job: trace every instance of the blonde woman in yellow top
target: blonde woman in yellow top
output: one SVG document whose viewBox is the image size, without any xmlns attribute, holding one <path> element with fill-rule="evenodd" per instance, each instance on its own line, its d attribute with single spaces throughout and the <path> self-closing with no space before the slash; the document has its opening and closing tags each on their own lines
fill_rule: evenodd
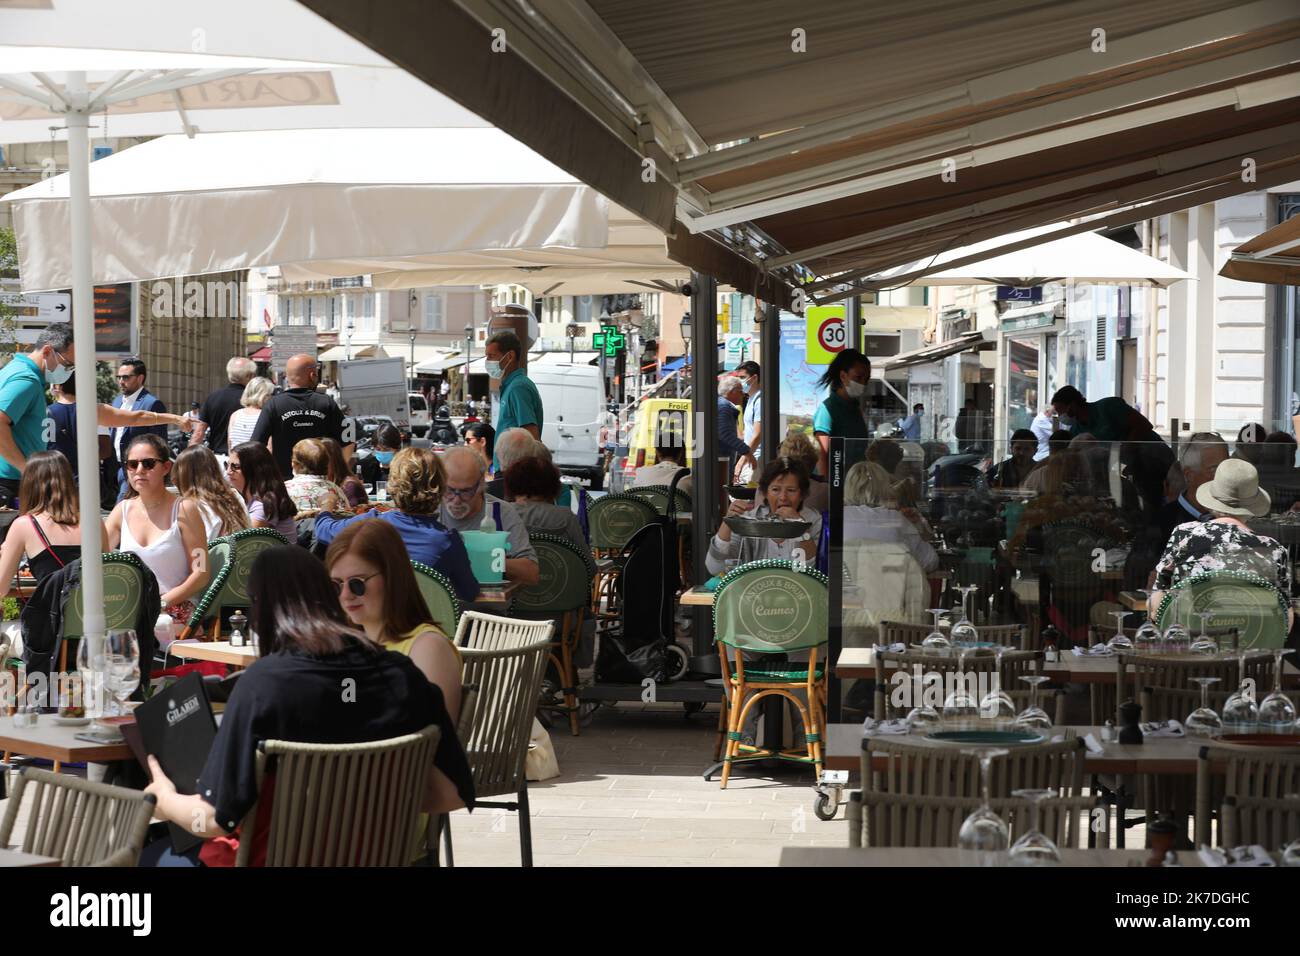
<svg viewBox="0 0 1300 956">
<path fill-rule="evenodd" d="M 461 701 L 461 662 L 459 652 L 447 635 L 431 622 L 431 615 L 419 589 L 408 553 L 397 530 L 389 523 L 375 518 L 348 524 L 330 544 L 324 560 L 344 611 L 352 622 L 364 629 L 366 636 L 387 649 L 408 656 L 433 684 L 441 688 L 449 715 L 458 715 Z"/>
</svg>

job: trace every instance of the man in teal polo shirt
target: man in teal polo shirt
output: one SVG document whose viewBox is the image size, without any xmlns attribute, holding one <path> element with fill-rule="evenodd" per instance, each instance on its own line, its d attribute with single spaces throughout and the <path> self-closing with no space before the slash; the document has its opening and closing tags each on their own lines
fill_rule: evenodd
<svg viewBox="0 0 1300 956">
<path fill-rule="evenodd" d="M 75 359 L 71 326 L 66 323 L 54 323 L 42 330 L 30 352 L 17 354 L 0 372 L 0 498 L 17 499 L 22 472 L 30 455 L 46 449 L 45 421 L 47 416 L 46 387 L 50 384 L 62 384 L 72 375 Z"/>
<path fill-rule="evenodd" d="M 485 364 L 489 378 L 501 381 L 499 398 L 500 408 L 495 433 L 502 435 L 511 428 L 523 428 L 540 441 L 543 422 L 543 407 L 538 391 L 521 367 L 522 343 L 512 331 L 502 331 L 491 336 L 485 347 Z M 493 466 L 494 472 L 500 468 L 494 453 Z"/>
</svg>

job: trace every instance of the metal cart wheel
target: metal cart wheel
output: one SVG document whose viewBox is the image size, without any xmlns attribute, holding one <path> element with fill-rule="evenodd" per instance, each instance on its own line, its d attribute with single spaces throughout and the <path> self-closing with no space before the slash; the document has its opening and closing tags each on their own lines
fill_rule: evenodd
<svg viewBox="0 0 1300 956">
<path fill-rule="evenodd" d="M 834 820 L 839 809 L 840 793 L 837 789 L 827 793 L 819 793 L 814 804 L 814 813 L 817 818 L 824 821 Z"/>
<path fill-rule="evenodd" d="M 676 681 L 682 679 L 689 670 L 689 657 L 686 650 L 681 645 L 674 643 L 668 643 L 665 649 L 665 672 L 667 681 Z"/>
</svg>

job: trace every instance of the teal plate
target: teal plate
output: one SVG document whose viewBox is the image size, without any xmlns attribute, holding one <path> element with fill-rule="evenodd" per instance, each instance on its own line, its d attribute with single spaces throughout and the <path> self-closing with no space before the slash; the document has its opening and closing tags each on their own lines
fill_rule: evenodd
<svg viewBox="0 0 1300 956">
<path fill-rule="evenodd" d="M 1042 735 L 1026 730 L 993 731 L 989 730 L 973 730 L 971 731 L 940 731 L 927 734 L 927 739 L 950 743 L 978 745 L 1011 745 L 1041 742 L 1045 739 Z"/>
</svg>

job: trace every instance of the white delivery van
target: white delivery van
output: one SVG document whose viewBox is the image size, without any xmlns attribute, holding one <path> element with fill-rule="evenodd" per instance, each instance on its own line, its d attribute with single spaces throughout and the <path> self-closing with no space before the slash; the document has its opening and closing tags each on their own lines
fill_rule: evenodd
<svg viewBox="0 0 1300 956">
<path fill-rule="evenodd" d="M 413 391 L 408 393 L 410 416 L 410 427 L 413 434 L 418 437 L 425 437 L 431 425 L 431 415 L 428 403 L 423 393 Z"/>
<path fill-rule="evenodd" d="M 605 402 L 600 368 L 594 366 L 559 364 L 531 367 L 526 372 L 537 388 L 543 405 L 542 441 L 551 451 L 554 462 L 562 474 L 588 479 L 592 489 L 601 489 L 603 482 L 603 458 L 599 437 Z"/>
<path fill-rule="evenodd" d="M 410 416 L 404 358 L 385 357 L 345 361 L 338 363 L 339 405 L 346 408 L 345 414 L 350 417 L 388 416 L 407 437 L 410 433 Z"/>
</svg>

